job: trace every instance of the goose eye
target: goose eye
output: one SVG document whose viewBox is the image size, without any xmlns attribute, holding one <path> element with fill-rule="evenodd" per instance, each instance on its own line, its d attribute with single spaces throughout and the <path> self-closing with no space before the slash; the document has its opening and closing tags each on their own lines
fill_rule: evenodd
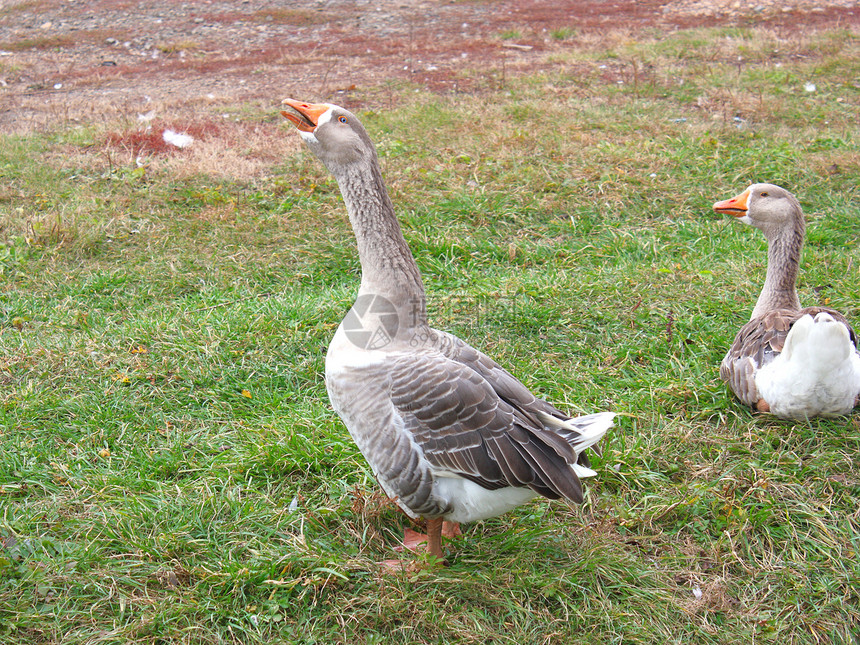
<svg viewBox="0 0 860 645">
<path fill-rule="evenodd" d="M 339 116 L 338 119 L 339 122 L 344 124 L 348 122 L 348 121 L 347 117 L 343 116 Z"/>
<path fill-rule="evenodd" d="M 766 197 L 770 194 L 767 192 L 762 192 L 761 195 L 761 197 Z"/>
</svg>

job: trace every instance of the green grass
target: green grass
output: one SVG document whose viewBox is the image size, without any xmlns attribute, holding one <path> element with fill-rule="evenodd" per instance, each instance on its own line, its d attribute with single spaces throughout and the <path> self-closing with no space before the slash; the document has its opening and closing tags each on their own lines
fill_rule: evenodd
<svg viewBox="0 0 860 645">
<path fill-rule="evenodd" d="M 566 38 L 554 68 L 467 96 L 436 96 L 404 87 L 395 110 L 371 104 L 361 115 L 374 139 L 408 241 L 424 274 L 433 321 L 490 353 L 536 391 L 570 411 L 614 410 L 620 413 L 581 507 L 539 500 L 499 518 L 474 524 L 449 549 L 450 568 L 379 579 L 373 563 L 390 556 L 406 519 L 381 497 L 368 468 L 328 404 L 322 374 L 326 346 L 357 290 L 360 269 L 336 184 L 304 148 L 253 182 L 201 176 L 181 180 L 164 170 L 100 164 L 99 133 L 66 130 L 0 139 L 0 541 L 0 640 L 11 645 L 118 643 L 858 643 L 860 636 L 860 428 L 856 418 L 790 424 L 751 414 L 730 397 L 716 375 L 719 361 L 752 306 L 764 275 L 765 242 L 757 232 L 711 213 L 710 204 L 738 193 L 751 181 L 775 181 L 797 193 L 810 219 L 799 287 L 803 303 L 829 303 L 858 319 L 860 128 L 856 123 L 858 39 L 841 30 L 780 41 L 769 30 L 690 30 L 601 46 Z M 820 88 L 813 95 L 802 90 L 808 78 Z"/>
</svg>

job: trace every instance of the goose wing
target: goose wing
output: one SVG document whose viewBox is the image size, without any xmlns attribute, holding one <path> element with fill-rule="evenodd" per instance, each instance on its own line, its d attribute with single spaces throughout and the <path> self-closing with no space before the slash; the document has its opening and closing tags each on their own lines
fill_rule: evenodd
<svg viewBox="0 0 860 645">
<path fill-rule="evenodd" d="M 391 372 L 391 400 L 427 459 L 434 467 L 471 480 L 489 489 L 511 486 L 526 486 L 549 498 L 564 497 L 577 502 L 582 501 L 582 489 L 577 472 L 591 474 L 582 451 L 597 442 L 611 424 L 612 413 L 604 413 L 571 420 L 546 402 L 536 398 L 527 388 L 492 360 L 452 336 L 439 336 L 449 351 L 431 351 L 404 356 L 401 360 L 393 359 Z"/>
<path fill-rule="evenodd" d="M 544 400 L 537 397 L 514 376 L 494 360 L 452 334 L 434 331 L 437 348 L 447 357 L 466 366 L 483 377 L 488 382 L 499 397 L 520 413 L 532 419 L 536 416 L 539 420 L 553 428 L 575 446 L 579 446 L 582 436 L 587 436 L 590 432 L 590 428 L 597 418 L 614 417 L 614 413 L 600 413 L 572 418 Z M 577 447 L 578 464 L 590 467 L 588 457 L 581 447 Z M 594 443 L 589 446 L 598 454 L 602 454 L 598 444 Z"/>
</svg>

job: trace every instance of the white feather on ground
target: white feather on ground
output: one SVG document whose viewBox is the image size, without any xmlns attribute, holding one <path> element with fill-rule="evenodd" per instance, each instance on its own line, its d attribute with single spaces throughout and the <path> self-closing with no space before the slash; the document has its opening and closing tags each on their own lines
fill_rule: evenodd
<svg viewBox="0 0 860 645">
<path fill-rule="evenodd" d="M 165 129 L 162 136 L 165 142 L 180 148 L 184 148 L 190 145 L 194 140 L 192 136 L 186 134 L 178 133 L 170 129 Z"/>
</svg>

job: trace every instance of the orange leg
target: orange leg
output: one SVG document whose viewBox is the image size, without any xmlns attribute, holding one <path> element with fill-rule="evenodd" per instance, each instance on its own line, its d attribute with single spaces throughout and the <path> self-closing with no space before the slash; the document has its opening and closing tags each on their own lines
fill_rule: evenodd
<svg viewBox="0 0 860 645">
<path fill-rule="evenodd" d="M 442 528 L 443 522 L 442 518 L 433 518 L 426 521 L 428 541 L 427 546 L 427 552 L 431 555 L 438 558 L 442 558 L 441 539 Z"/>
<path fill-rule="evenodd" d="M 405 529 L 402 545 L 394 547 L 395 551 L 401 552 L 407 550 L 416 553 L 427 553 L 438 559 L 441 563 L 445 563 L 441 546 L 441 538 L 451 539 L 462 534 L 458 523 L 444 521 L 440 518 L 426 520 L 426 534 L 419 533 L 409 528 Z M 401 560 L 385 560 L 380 563 L 383 573 L 390 573 L 408 571 L 415 571 L 423 567 L 416 560 L 408 563 Z"/>
</svg>

